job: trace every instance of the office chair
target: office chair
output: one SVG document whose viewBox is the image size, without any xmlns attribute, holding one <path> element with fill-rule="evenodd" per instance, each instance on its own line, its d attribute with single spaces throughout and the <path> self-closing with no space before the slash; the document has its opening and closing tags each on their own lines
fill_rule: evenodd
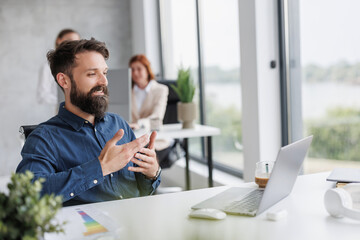
<svg viewBox="0 0 360 240">
<path fill-rule="evenodd" d="M 25 141 L 29 135 L 38 125 L 22 125 L 24 126 L 20 126 L 19 131 L 22 137 L 23 135 L 24 139 Z"/>
<path fill-rule="evenodd" d="M 180 100 L 178 96 L 171 86 L 172 84 L 176 85 L 176 81 L 174 80 L 159 80 L 158 83 L 165 85 L 169 88 L 169 92 L 166 110 L 163 121 L 163 124 L 179 123 L 178 119 L 177 118 L 177 104 Z"/>
<path fill-rule="evenodd" d="M 177 104 L 180 100 L 178 96 L 171 86 L 172 84 L 176 85 L 176 80 L 158 80 L 158 83 L 165 85 L 169 88 L 169 92 L 166 110 L 164 115 L 163 124 L 179 123 L 177 116 Z M 185 153 L 183 146 L 182 148 L 183 141 L 179 139 L 175 139 L 175 143 L 167 149 L 161 151 L 157 151 L 159 159 L 163 159 L 164 160 L 159 162 L 162 169 L 170 168 L 174 162 L 178 160 L 182 157 L 184 157 Z M 161 194 L 179 192 L 183 190 L 181 187 L 159 187 L 154 194 Z"/>
<path fill-rule="evenodd" d="M 157 151 L 158 156 L 160 161 L 160 165 L 162 169 L 170 168 L 173 163 L 178 160 L 185 155 L 183 145 L 183 141 L 176 138 L 173 145 L 161 151 Z M 172 84 L 176 85 L 176 80 L 159 80 L 158 83 L 165 85 L 169 88 L 169 91 L 167 105 L 163 121 L 163 124 L 179 123 L 177 116 L 177 104 L 180 100 L 178 96 L 171 86 Z"/>
</svg>

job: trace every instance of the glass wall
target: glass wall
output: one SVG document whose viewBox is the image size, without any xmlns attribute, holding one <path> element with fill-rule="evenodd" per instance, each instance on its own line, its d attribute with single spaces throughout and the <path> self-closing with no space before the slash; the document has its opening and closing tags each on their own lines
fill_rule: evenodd
<svg viewBox="0 0 360 240">
<path fill-rule="evenodd" d="M 290 15 L 299 13 L 299 31 L 292 34 L 290 41 L 299 38 L 299 46 L 293 45 L 289 47 L 299 47 L 301 58 L 301 70 L 298 75 L 301 74 L 301 88 L 292 87 L 291 92 L 301 92 L 301 106 L 292 102 L 291 109 L 301 108 L 302 135 L 314 135 L 314 137 L 308 157 L 304 165 L 304 172 L 309 173 L 330 170 L 336 167 L 360 167 L 360 53 L 360 31 L 358 31 L 360 1 L 354 0 L 339 1 L 335 0 L 303 0 L 298 2 L 298 7 L 288 9 Z M 292 24 L 298 24 L 290 21 L 290 29 Z M 292 129 L 294 133 L 298 129 Z"/>
<path fill-rule="evenodd" d="M 199 71 L 201 71 L 204 92 L 203 94 L 205 124 L 221 128 L 221 136 L 213 137 L 213 157 L 215 162 L 238 170 L 242 169 L 243 164 L 241 135 L 240 55 L 238 0 L 205 0 L 201 1 L 189 0 L 178 1 L 174 0 L 161 0 L 160 5 L 162 45 L 164 72 L 164 79 L 176 79 L 178 66 L 190 67 L 194 81 L 199 86 Z M 190 152 L 199 156 L 202 148 L 200 139 L 192 139 L 190 143 Z M 197 2 L 200 16 L 199 31 L 198 35 L 196 8 Z M 195 102 L 200 103 L 199 87 L 195 98 Z M 199 69 L 199 62 L 203 63 Z M 200 49 L 197 47 L 200 40 Z"/>
<path fill-rule="evenodd" d="M 193 72 L 192 76 L 195 77 L 195 82 L 198 82 L 196 71 L 198 67 L 197 55 L 197 40 L 195 0 L 184 0 L 180 1 L 174 0 L 162 0 L 160 3 L 160 8 L 161 14 L 160 18 L 162 41 L 162 50 L 164 70 L 164 78 L 175 80 L 177 77 L 177 71 L 180 66 L 190 67 Z"/>
<path fill-rule="evenodd" d="M 240 54 L 238 4 L 238 0 L 229 0 L 225 1 L 219 0 L 204 0 L 200 2 L 202 41 L 204 88 L 206 124 L 221 128 L 221 136 L 214 137 L 213 149 L 214 153 L 214 159 L 218 162 L 237 169 L 243 169 L 243 161 L 241 138 L 241 104 L 240 71 Z"/>
<path fill-rule="evenodd" d="M 190 0 L 178 1 L 176 0 L 162 0 L 160 3 L 160 18 L 162 42 L 163 65 L 164 69 L 164 79 L 176 80 L 178 69 L 181 67 L 190 68 L 192 79 L 199 90 L 198 65 L 197 29 L 196 26 L 197 22 L 196 17 L 196 0 Z M 189 142 L 189 148 L 191 153 L 200 156 L 202 155 L 201 140 L 192 137 Z M 196 91 L 194 98 L 194 103 L 195 101 L 199 107 L 199 91 Z M 197 121 L 199 124 L 199 117 Z"/>
</svg>

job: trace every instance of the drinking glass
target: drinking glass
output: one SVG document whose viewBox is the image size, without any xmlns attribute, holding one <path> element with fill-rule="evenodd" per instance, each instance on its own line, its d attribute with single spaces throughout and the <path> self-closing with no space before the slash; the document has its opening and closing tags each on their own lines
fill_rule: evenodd
<svg viewBox="0 0 360 240">
<path fill-rule="evenodd" d="M 269 178 L 271 174 L 274 164 L 274 162 L 268 161 L 261 161 L 256 163 L 255 178 L 255 183 L 261 188 L 265 188 L 267 184 Z"/>
</svg>

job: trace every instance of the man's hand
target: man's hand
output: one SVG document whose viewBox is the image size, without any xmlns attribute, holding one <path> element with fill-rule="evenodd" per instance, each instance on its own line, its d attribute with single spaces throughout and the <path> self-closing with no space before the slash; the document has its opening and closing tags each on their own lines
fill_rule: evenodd
<svg viewBox="0 0 360 240">
<path fill-rule="evenodd" d="M 136 153 L 134 158 L 131 159 L 131 161 L 139 166 L 140 167 L 129 167 L 128 170 L 130 171 L 143 173 L 146 177 L 150 178 L 154 178 L 156 175 L 159 165 L 156 156 L 155 150 L 155 146 L 154 146 L 157 133 L 155 131 L 151 133 L 149 145 L 148 148 L 142 148 L 138 151 L 141 153 Z"/>
<path fill-rule="evenodd" d="M 120 145 L 115 144 L 122 138 L 124 134 L 124 130 L 120 129 L 114 136 L 114 137 L 107 142 L 104 148 L 101 152 L 98 158 L 100 162 L 102 168 L 103 176 L 105 176 L 111 173 L 119 170 L 126 166 L 129 161 L 133 158 L 135 154 L 141 150 L 149 141 L 148 138 L 148 133 L 138 138 L 133 141 L 126 144 Z"/>
</svg>

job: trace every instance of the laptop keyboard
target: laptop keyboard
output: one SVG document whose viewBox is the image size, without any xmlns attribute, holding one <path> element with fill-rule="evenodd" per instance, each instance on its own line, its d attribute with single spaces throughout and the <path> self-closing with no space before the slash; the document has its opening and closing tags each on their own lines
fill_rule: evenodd
<svg viewBox="0 0 360 240">
<path fill-rule="evenodd" d="M 241 214 L 254 216 L 255 215 L 258 208 L 264 192 L 264 190 L 257 189 L 253 191 L 252 191 L 245 196 L 241 200 L 232 202 L 227 206 L 223 209 L 227 212 L 232 213 L 236 213 Z"/>
</svg>

